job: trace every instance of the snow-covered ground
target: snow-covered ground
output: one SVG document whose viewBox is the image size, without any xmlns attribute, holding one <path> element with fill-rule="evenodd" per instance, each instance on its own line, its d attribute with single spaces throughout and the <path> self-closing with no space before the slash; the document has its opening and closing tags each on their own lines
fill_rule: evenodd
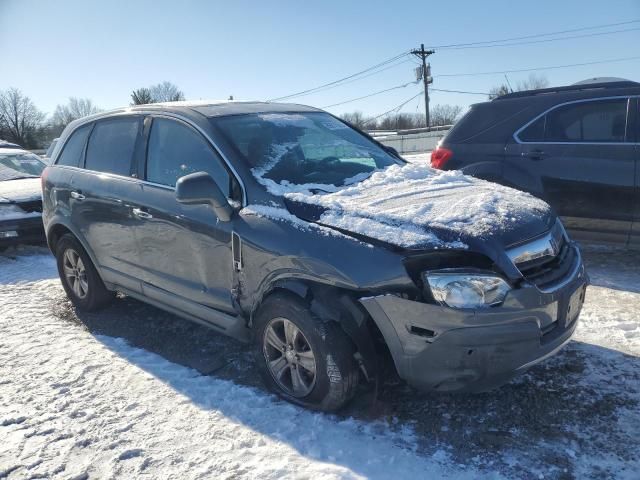
<svg viewBox="0 0 640 480">
<path fill-rule="evenodd" d="M 0 254 L 0 478 L 413 478 L 640 478 L 640 254 L 606 249 L 587 249 L 586 258 L 592 280 L 576 337 L 563 352 L 497 391 L 478 395 L 419 394 L 402 384 L 389 382 L 376 395 L 367 390 L 341 415 L 322 415 L 291 406 L 264 392 L 256 378 L 246 346 L 131 299 L 120 298 L 104 312 L 79 316 L 71 309 L 58 280 L 53 259 L 44 248 L 25 248 Z"/>
</svg>

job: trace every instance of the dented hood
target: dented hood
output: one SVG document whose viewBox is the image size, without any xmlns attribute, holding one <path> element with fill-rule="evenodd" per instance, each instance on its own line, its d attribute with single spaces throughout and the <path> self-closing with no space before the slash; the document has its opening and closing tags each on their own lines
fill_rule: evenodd
<svg viewBox="0 0 640 480">
<path fill-rule="evenodd" d="M 546 203 L 526 193 L 451 171 L 441 172 L 419 163 L 400 166 L 393 166 L 375 173 L 367 179 L 354 185 L 343 187 L 332 193 L 295 192 L 286 194 L 285 199 L 289 211 L 300 218 L 352 233 L 356 236 L 369 238 L 407 249 L 440 248 L 471 248 L 475 250 L 487 250 L 478 246 L 489 243 L 495 248 L 503 248 L 541 234 L 548 230 L 555 221 L 555 216 Z"/>
</svg>

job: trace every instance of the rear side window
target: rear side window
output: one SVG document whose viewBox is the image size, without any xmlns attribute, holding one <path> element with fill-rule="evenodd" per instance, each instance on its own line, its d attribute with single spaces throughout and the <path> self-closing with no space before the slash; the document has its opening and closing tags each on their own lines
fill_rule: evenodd
<svg viewBox="0 0 640 480">
<path fill-rule="evenodd" d="M 625 138 L 627 111 L 627 99 L 617 99 L 613 100 L 586 102 L 567 105 L 557 108 L 547 114 L 545 138 L 546 141 L 571 142 L 624 142 Z"/>
<path fill-rule="evenodd" d="M 97 122 L 89 139 L 87 150 L 85 169 L 127 176 L 131 174 L 132 159 L 140 130 L 141 121 L 139 117 L 123 117 L 125 118 L 110 119 Z"/>
<path fill-rule="evenodd" d="M 611 99 L 574 103 L 561 106 L 552 110 L 532 123 L 518 134 L 518 138 L 524 142 L 548 142 L 571 143 L 591 142 L 604 143 L 626 141 L 627 115 L 627 99 Z"/>
<path fill-rule="evenodd" d="M 227 197 L 230 197 L 230 176 L 223 164 L 222 160 L 202 136 L 191 128 L 174 120 L 155 118 L 152 125 L 149 140 L 147 156 L 146 179 L 151 182 L 174 187 L 179 178 L 188 174 L 201 171 L 209 173 L 214 179 Z"/>
<path fill-rule="evenodd" d="M 62 152 L 59 156 L 56 163 L 58 165 L 74 166 L 75 167 L 81 166 L 81 161 L 88 134 L 91 130 L 92 125 L 91 124 L 79 128 L 75 130 L 67 141 Z"/>
</svg>

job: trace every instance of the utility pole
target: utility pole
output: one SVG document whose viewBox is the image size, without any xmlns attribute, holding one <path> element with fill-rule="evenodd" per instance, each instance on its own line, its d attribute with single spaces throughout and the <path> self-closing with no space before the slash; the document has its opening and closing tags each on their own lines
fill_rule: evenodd
<svg viewBox="0 0 640 480">
<path fill-rule="evenodd" d="M 410 52 L 414 55 L 421 58 L 422 62 L 422 74 L 424 86 L 425 110 L 425 114 L 426 124 L 427 128 L 430 128 L 429 100 L 428 89 L 428 84 L 432 82 L 432 78 L 430 74 L 430 68 L 427 68 L 426 58 L 436 52 L 433 50 L 425 50 L 424 45 L 425 44 L 421 44 L 421 49 L 419 50 L 415 49 Z"/>
</svg>

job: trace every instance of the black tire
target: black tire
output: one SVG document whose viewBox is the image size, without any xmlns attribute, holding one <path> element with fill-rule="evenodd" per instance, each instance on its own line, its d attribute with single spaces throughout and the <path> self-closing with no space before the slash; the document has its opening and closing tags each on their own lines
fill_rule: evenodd
<svg viewBox="0 0 640 480">
<path fill-rule="evenodd" d="M 56 252 L 57 266 L 62 285 L 67 295 L 74 305 L 80 310 L 88 312 L 99 310 L 107 305 L 114 299 L 115 292 L 108 291 L 97 272 L 90 258 L 78 240 L 72 234 L 66 234 L 59 239 L 56 246 Z M 83 277 L 86 284 L 86 288 L 80 287 L 80 293 L 74 287 L 73 283 L 65 273 L 65 255 L 77 255 L 81 261 L 84 273 Z"/>
<path fill-rule="evenodd" d="M 338 323 L 317 318 L 298 296 L 278 293 L 272 295 L 265 300 L 254 319 L 254 357 L 259 371 L 265 383 L 269 389 L 288 401 L 311 409 L 328 412 L 337 410 L 344 406 L 355 394 L 359 379 L 359 368 L 354 357 L 355 347 Z M 282 385 L 277 381 L 268 364 L 268 359 L 273 353 L 277 356 L 278 352 L 265 337 L 269 328 L 276 329 L 281 319 L 286 319 L 297 327 L 312 354 L 315 364 L 314 380 L 309 392 L 303 395 L 296 395 Z M 292 383 L 294 374 L 291 369 L 296 368 L 309 379 L 311 373 L 299 365 L 290 365 L 282 378 L 286 379 L 288 373 Z M 286 356 L 282 353 L 282 358 L 286 361 Z"/>
</svg>

